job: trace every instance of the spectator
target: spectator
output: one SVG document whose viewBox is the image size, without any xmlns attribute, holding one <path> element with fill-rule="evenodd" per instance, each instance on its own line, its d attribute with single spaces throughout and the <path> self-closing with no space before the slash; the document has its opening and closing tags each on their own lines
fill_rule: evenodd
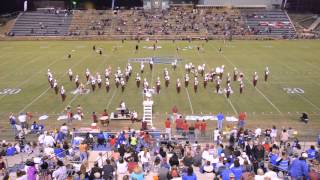
<svg viewBox="0 0 320 180">
<path fill-rule="evenodd" d="M 239 116 L 238 128 L 243 128 L 245 124 L 246 114 L 247 113 L 241 112 L 240 111 Z"/>
<path fill-rule="evenodd" d="M 234 175 L 236 180 L 240 180 L 241 177 L 243 172 L 243 168 L 241 167 L 238 159 L 237 158 L 234 162 L 234 167 L 231 168 L 231 171 Z"/>
<path fill-rule="evenodd" d="M 304 178 L 308 179 L 308 172 L 309 174 L 308 166 L 306 160 L 306 159 L 308 156 L 308 154 L 306 153 L 302 153 L 301 157 L 293 160 L 292 162 L 289 170 L 291 178 L 296 179 L 300 179 Z"/>
<path fill-rule="evenodd" d="M 91 170 L 90 174 L 90 178 L 88 179 L 100 179 L 102 176 L 102 169 L 98 167 L 98 162 L 97 164 L 95 161 L 94 166 Z"/>
<path fill-rule="evenodd" d="M 57 163 L 58 167 L 58 170 L 57 168 L 54 172 L 53 170 L 52 176 L 54 179 L 59 180 L 65 180 L 67 177 L 67 170 L 62 161 L 59 160 Z"/>
<path fill-rule="evenodd" d="M 144 175 L 140 167 L 138 166 L 136 166 L 130 176 L 131 179 L 140 180 L 144 180 Z"/>
<path fill-rule="evenodd" d="M 315 159 L 316 157 L 316 150 L 314 145 L 311 145 L 309 149 L 307 150 L 308 158 L 309 159 Z"/>
<path fill-rule="evenodd" d="M 32 161 L 30 161 L 25 164 L 28 166 L 27 169 L 27 179 L 30 180 L 36 180 L 37 178 L 37 171 L 35 167 L 35 163 Z"/>
<path fill-rule="evenodd" d="M 197 176 L 194 174 L 192 166 L 189 166 L 187 170 L 187 173 L 182 176 L 182 180 L 197 180 Z"/>
<path fill-rule="evenodd" d="M 200 127 L 201 135 L 202 137 L 206 136 L 206 128 L 207 124 L 206 124 L 205 120 L 202 120 Z"/>
<path fill-rule="evenodd" d="M 86 144 L 83 142 L 81 142 L 80 146 L 79 144 L 80 157 L 80 161 L 88 160 L 87 159 L 87 151 L 88 147 L 87 144 Z"/>
<path fill-rule="evenodd" d="M 220 130 L 222 130 L 223 126 L 224 115 L 220 112 L 217 114 L 217 128 Z"/>
<path fill-rule="evenodd" d="M 171 123 L 169 118 L 167 118 L 165 122 L 165 131 L 168 135 L 169 136 L 169 140 L 171 140 Z"/>
<path fill-rule="evenodd" d="M 188 152 L 186 156 L 185 156 L 183 160 L 183 164 L 187 167 L 189 167 L 193 165 L 193 158 L 191 154 L 191 152 Z"/>
<path fill-rule="evenodd" d="M 257 180 L 264 180 L 265 176 L 264 178 L 264 171 L 263 170 L 259 168 L 257 171 L 257 176 L 256 174 L 254 179 Z"/>
<path fill-rule="evenodd" d="M 128 166 L 127 162 L 122 159 L 124 158 L 120 158 L 118 162 L 117 163 L 117 173 L 120 174 L 125 174 L 128 170 Z"/>
<path fill-rule="evenodd" d="M 102 169 L 103 175 L 104 180 L 113 180 L 115 170 L 113 166 L 112 167 L 111 162 L 108 158 L 106 161 L 106 165 L 104 165 Z M 123 172 L 123 169 L 122 170 Z"/>
</svg>

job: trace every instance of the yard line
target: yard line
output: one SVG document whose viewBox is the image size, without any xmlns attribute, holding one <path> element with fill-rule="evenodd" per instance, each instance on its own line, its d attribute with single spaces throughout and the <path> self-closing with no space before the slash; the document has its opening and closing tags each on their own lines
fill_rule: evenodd
<svg viewBox="0 0 320 180">
<path fill-rule="evenodd" d="M 40 74 L 42 70 L 39 71 L 35 73 L 31 76 L 18 85 L 17 88 L 20 88 L 25 84 L 31 80 L 34 76 L 39 74 L 39 72 Z M 47 66 L 46 69 L 48 68 L 60 60 L 61 59 L 58 59 L 54 61 Z M 2 96 L 1 95 L 0 100 L 1 100 L 6 96 L 9 94 L 6 94 Z"/>
<path fill-rule="evenodd" d="M 320 108 L 316 105 L 310 101 L 310 100 L 298 93 L 295 94 L 297 94 L 304 100 L 314 107 L 318 110 L 320 111 Z"/>
<path fill-rule="evenodd" d="M 270 99 L 256 87 L 255 88 L 259 93 L 259 94 L 263 96 L 268 103 L 281 115 L 282 115 L 282 113 L 277 106 L 273 103 L 272 103 Z M 234 63 L 227 57 L 223 54 L 221 52 L 221 56 L 230 64 L 234 67 L 236 67 Z M 248 80 L 246 76 L 245 75 L 245 80 L 251 85 L 253 86 L 251 82 Z"/>
<path fill-rule="evenodd" d="M 194 114 L 193 107 L 190 96 L 189 95 L 188 88 L 184 86 L 185 90 L 186 90 L 189 103 L 189 104 L 192 114 Z M 179 55 L 178 52 L 175 52 L 175 55 L 177 59 L 179 59 Z M 183 71 L 182 72 L 180 67 L 179 70 L 180 72 L 181 70 L 182 76 L 183 77 L 184 76 Z M 174 49 L 178 48 L 174 45 L 176 47 Z"/>
<path fill-rule="evenodd" d="M 117 89 L 115 89 L 110 100 L 109 101 L 106 108 L 108 110 L 111 103 L 112 103 L 113 99 L 117 92 Z"/>
<path fill-rule="evenodd" d="M 46 92 L 51 88 L 49 87 L 44 91 L 40 94 L 40 95 L 35 98 L 21 110 L 18 112 L 20 113 L 22 112 L 33 104 L 38 100 L 45 94 L 46 94 Z M 89 57 L 90 54 L 88 54 L 88 55 L 84 57 L 79 61 L 76 61 L 78 62 L 74 64 L 69 68 L 72 68 L 78 65 L 82 62 L 88 57 Z M 68 74 L 64 73 L 61 77 L 62 78 Z"/>
<path fill-rule="evenodd" d="M 28 61 L 28 63 L 21 65 L 21 68 L 14 69 L 16 70 L 11 72 L 12 73 L 7 73 L 6 75 L 1 77 L 0 79 L 5 79 L 11 76 L 16 72 L 18 72 L 22 71 L 25 67 L 27 65 L 31 64 L 40 60 L 41 60 L 41 57 L 43 56 L 39 56 L 34 58 L 30 61 Z"/>
<path fill-rule="evenodd" d="M 224 95 L 225 98 L 231 106 L 235 114 L 238 115 L 238 112 L 234 106 L 230 99 L 229 100 L 225 94 Z M 199 51 L 197 51 L 198 55 L 203 62 L 204 64 L 205 62 L 205 61 L 202 56 L 202 54 L 201 56 Z"/>
</svg>

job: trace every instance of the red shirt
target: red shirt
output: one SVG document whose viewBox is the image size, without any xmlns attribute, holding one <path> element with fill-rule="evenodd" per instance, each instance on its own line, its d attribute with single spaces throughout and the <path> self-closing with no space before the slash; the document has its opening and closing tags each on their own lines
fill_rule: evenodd
<svg viewBox="0 0 320 180">
<path fill-rule="evenodd" d="M 183 123 L 182 119 L 176 119 L 176 128 L 182 128 Z"/>
<path fill-rule="evenodd" d="M 171 127 L 171 123 L 170 120 L 166 120 L 165 123 L 165 128 L 170 128 Z"/>
<path fill-rule="evenodd" d="M 189 126 L 187 122 L 183 122 L 183 127 L 182 127 L 185 132 L 187 132 L 189 130 Z"/>
<path fill-rule="evenodd" d="M 245 120 L 246 116 L 247 115 L 243 112 L 240 112 L 239 116 L 239 120 Z"/>
<path fill-rule="evenodd" d="M 200 122 L 196 122 L 194 127 L 196 128 L 194 129 L 200 129 L 201 123 Z"/>
<path fill-rule="evenodd" d="M 202 131 L 205 131 L 206 129 L 206 122 L 202 122 L 200 127 Z"/>
</svg>

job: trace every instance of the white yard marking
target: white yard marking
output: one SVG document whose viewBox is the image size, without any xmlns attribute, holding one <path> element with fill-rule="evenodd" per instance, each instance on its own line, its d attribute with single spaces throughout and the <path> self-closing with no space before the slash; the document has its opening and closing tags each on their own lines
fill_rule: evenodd
<svg viewBox="0 0 320 180">
<path fill-rule="evenodd" d="M 28 104 L 22 108 L 23 109 L 18 112 L 22 112 L 32 105 L 37 101 L 45 94 L 47 93 L 50 88 L 49 86 L 45 91 L 43 91 L 40 95 L 36 97 Z M 84 57 L 79 61 L 76 62 L 78 63 L 73 64 L 70 68 L 76 67 L 78 65 L 82 62 L 88 57 L 89 57 L 90 54 L 88 54 L 88 55 Z M 65 76 L 68 74 L 64 73 L 61 78 L 65 77 Z"/>
<path fill-rule="evenodd" d="M 112 100 L 113 102 L 113 99 L 117 92 L 117 89 L 115 89 L 110 100 L 109 101 L 106 108 L 108 111 L 110 104 L 111 106 Z"/>
<path fill-rule="evenodd" d="M 256 87 L 255 89 L 258 91 L 261 96 L 263 96 L 266 101 L 280 114 L 282 114 L 282 113 L 277 106 L 273 103 L 272 102 L 269 98 Z M 227 57 L 223 54 L 220 55 L 230 64 L 234 67 L 236 67 L 234 63 Z M 247 76 L 245 76 L 245 80 L 251 85 L 253 86 L 253 85 L 247 78 Z"/>
<path fill-rule="evenodd" d="M 28 78 L 18 85 L 17 88 L 21 88 L 21 87 L 32 79 L 32 78 L 40 73 L 41 73 L 42 70 L 39 71 L 30 76 L 28 77 L 30 78 Z M 60 60 L 58 59 L 54 61 L 48 65 L 45 69 L 47 69 Z M 5 94 L 5 95 L 0 97 L 0 101 L 1 100 L 7 95 L 9 94 Z"/>
<path fill-rule="evenodd" d="M 300 94 L 296 94 L 298 95 L 305 101 L 307 102 L 315 108 L 320 111 L 320 107 L 319 107 L 313 103 L 308 99 L 302 95 Z"/>
<path fill-rule="evenodd" d="M 189 89 L 184 86 L 185 89 L 187 94 L 189 104 L 191 112 L 192 112 L 193 115 L 194 113 L 193 106 L 191 100 L 188 90 Z M 183 72 L 183 69 L 182 72 L 180 67 L 179 70 L 181 73 L 183 78 L 184 75 Z M 175 50 L 176 57 L 179 59 L 179 55 Z M 176 47 L 174 44 L 175 48 L 173 49 L 176 49 Z"/>
<path fill-rule="evenodd" d="M 238 112 L 234 106 L 231 100 L 227 98 L 226 94 L 224 94 L 225 99 L 226 99 L 232 108 L 235 114 L 238 115 Z M 198 55 L 203 62 L 205 65 L 206 63 L 205 61 L 199 52 L 198 50 L 197 54 L 198 52 Z"/>
</svg>

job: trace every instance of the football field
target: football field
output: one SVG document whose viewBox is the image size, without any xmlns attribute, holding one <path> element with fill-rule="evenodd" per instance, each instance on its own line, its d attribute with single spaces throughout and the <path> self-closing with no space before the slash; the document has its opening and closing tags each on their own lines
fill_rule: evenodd
<svg viewBox="0 0 320 180">
<path fill-rule="evenodd" d="M 142 88 L 137 88 L 135 84 L 135 74 L 140 71 L 140 63 L 131 62 L 133 73 L 124 91 L 114 86 L 114 77 L 110 81 L 112 86 L 108 94 L 105 89 L 103 80 L 103 88 L 87 94 L 71 94 L 75 89 L 75 83 L 69 81 L 67 72 L 70 67 L 74 75 L 79 74 L 81 82 L 85 82 L 85 70 L 88 68 L 92 74 L 100 73 L 103 77 L 105 68 L 110 66 L 114 72 L 118 66 L 123 71 L 127 64 L 129 58 L 137 58 L 154 57 L 165 58 L 172 57 L 181 59 L 175 72 L 169 64 L 155 64 L 153 70 L 149 70 L 149 65 L 145 63 L 145 72 L 141 74 L 142 82 L 145 77 L 150 85 L 154 86 L 158 75 L 161 81 L 161 93 L 153 95 L 154 104 L 153 110 L 156 127 L 163 127 L 163 120 L 175 104 L 180 112 L 185 115 L 198 114 L 215 114 L 222 111 L 225 115 L 235 116 L 242 111 L 247 113 L 249 126 L 269 127 L 274 124 L 280 128 L 292 126 L 306 136 L 313 136 L 319 132 L 320 126 L 320 41 L 296 41 L 232 41 L 225 44 L 221 41 L 194 41 L 190 43 L 186 41 L 159 41 L 157 50 L 150 49 L 155 42 L 140 41 L 139 46 L 139 51 L 135 53 L 136 41 L 77 41 L 0 41 L 0 124 L 2 129 L 8 129 L 8 117 L 10 113 L 32 112 L 35 120 L 40 116 L 46 115 L 50 118 L 44 123 L 55 125 L 62 124 L 56 120 L 59 115 L 63 113 L 66 106 L 71 105 L 74 111 L 77 105 L 81 105 L 85 113 L 85 118 L 78 126 L 91 123 L 91 115 L 93 111 L 100 113 L 106 108 L 110 114 L 118 106 L 121 100 L 125 101 L 127 106 L 131 110 L 136 110 L 142 119 L 142 103 L 143 99 Z M 196 67 L 201 64 L 206 64 L 206 72 L 220 65 L 225 65 L 222 88 L 226 86 L 226 75 L 228 71 L 232 76 L 234 67 L 245 74 L 244 82 L 245 86 L 243 94 L 239 94 L 239 83 L 231 81 L 233 92 L 228 100 L 224 94 L 215 93 L 215 83 L 209 82 L 207 88 L 203 88 L 203 77 L 199 77 L 199 85 L 197 94 L 193 88 L 193 75 L 190 75 L 189 87 L 185 89 L 183 81 L 185 72 L 184 65 L 191 61 Z M 65 103 L 61 101 L 60 95 L 56 95 L 47 80 L 47 72 L 49 68 L 60 85 L 64 85 L 67 96 Z M 302 111 L 310 114 L 311 121 L 307 126 L 297 121 Z M 165 88 L 163 76 L 164 67 L 169 69 L 170 83 L 169 87 Z M 267 83 L 263 81 L 264 69 L 268 66 L 270 70 L 270 76 Z M 255 89 L 252 84 L 252 76 L 255 71 L 259 76 L 258 84 Z M 176 81 L 178 77 L 182 82 L 182 88 L 180 93 L 176 93 Z M 93 45 L 103 50 L 102 55 L 92 50 Z M 110 128 L 122 128 L 119 123 L 111 122 Z M 203 47 L 203 51 L 197 51 L 197 46 Z M 68 54 L 72 55 L 71 59 L 66 58 Z M 217 51 L 222 46 L 222 52 Z M 212 123 L 212 128 L 216 125 Z M 176 51 L 177 46 L 180 50 Z"/>
</svg>

